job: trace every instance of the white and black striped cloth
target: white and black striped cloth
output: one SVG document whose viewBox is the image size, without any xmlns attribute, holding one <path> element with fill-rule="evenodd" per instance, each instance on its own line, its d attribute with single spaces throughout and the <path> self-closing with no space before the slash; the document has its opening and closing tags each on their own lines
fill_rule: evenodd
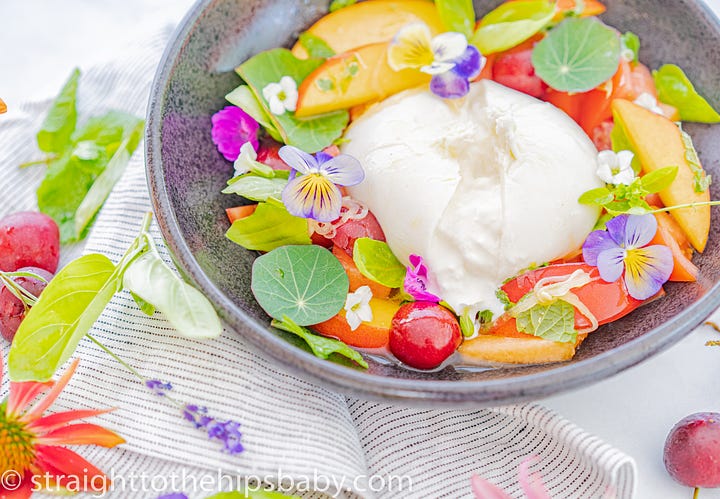
<svg viewBox="0 0 720 499">
<path fill-rule="evenodd" d="M 343 489 L 341 496 L 426 498 L 471 496 L 470 477 L 476 473 L 506 489 L 514 497 L 523 497 L 517 481 L 518 464 L 529 454 L 540 457 L 533 469 L 542 474 L 553 498 L 632 498 L 637 473 L 631 458 L 542 407 L 533 404 L 474 411 L 417 410 L 348 399 L 290 375 L 230 330 L 217 340 L 202 342 L 177 337 L 163 315 L 146 316 L 137 308 L 126 291 L 116 296 L 93 329 L 93 335 L 147 377 L 172 382 L 174 399 L 207 407 L 210 415 L 241 422 L 245 452 L 234 457 L 221 453 L 219 443 L 211 441 L 182 418 L 179 410 L 165 399 L 154 395 L 91 341 L 82 341 L 75 356 L 81 359 L 80 369 L 53 410 L 117 407 L 116 411 L 97 419 L 117 431 L 129 441 L 118 449 L 78 448 L 79 452 L 114 478 L 116 490 L 106 497 L 129 498 L 154 498 L 162 492 L 183 491 L 191 497 L 207 497 L 217 487 L 229 489 L 240 476 L 306 488 L 310 486 L 333 493 L 335 483 Z M 81 78 L 79 110 L 81 118 L 115 108 L 144 116 L 149 88 L 159 58 L 169 35 L 169 30 L 129 52 L 126 58 L 89 71 Z M 12 106 L 8 114 L 0 117 L 0 215 L 36 207 L 34 192 L 44 173 L 42 166 L 19 170 L 16 165 L 39 157 L 33 140 L 49 102 Z M 104 253 L 116 262 L 137 233 L 144 213 L 150 209 L 142 154 L 139 150 L 100 214 L 86 245 L 63 248 L 63 264 L 85 251 Z M 163 256 L 170 261 L 166 248 L 159 244 Z M 162 242 L 156 227 L 152 227 L 157 241 Z M 6 379 L 0 397 L 7 392 Z"/>
</svg>

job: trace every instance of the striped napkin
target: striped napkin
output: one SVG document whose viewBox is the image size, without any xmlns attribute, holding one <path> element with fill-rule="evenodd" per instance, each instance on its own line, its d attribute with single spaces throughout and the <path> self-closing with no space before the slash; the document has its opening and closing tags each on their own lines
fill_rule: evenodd
<svg viewBox="0 0 720 499">
<path fill-rule="evenodd" d="M 631 458 L 540 406 L 532 404 L 471 411 L 418 410 L 347 398 L 291 375 L 229 329 L 219 339 L 202 342 L 178 337 L 162 315 L 144 316 L 126 291 L 116 296 L 93 328 L 93 335 L 146 377 L 172 383 L 175 400 L 203 406 L 216 418 L 240 421 L 245 452 L 232 456 L 222 453 L 219 445 L 183 419 L 179 409 L 164 398 L 153 394 L 124 368 L 89 340 L 82 341 L 75 355 L 81 359 L 80 369 L 53 410 L 117 407 L 116 411 L 101 417 L 102 423 L 123 435 L 128 443 L 116 449 L 79 449 L 83 455 L 106 472 L 115 484 L 107 498 L 152 498 L 175 491 L 199 498 L 245 485 L 252 488 L 260 482 L 310 496 L 404 498 L 471 497 L 470 477 L 475 473 L 507 490 L 512 497 L 523 497 L 517 478 L 518 466 L 527 455 L 538 456 L 532 469 L 542 475 L 553 498 L 632 498 L 637 474 Z M 80 117 L 115 108 L 144 116 L 152 76 L 170 32 L 166 31 L 126 52 L 128 57 L 84 73 L 80 85 Z M 35 208 L 34 192 L 44 172 L 41 166 L 19 171 L 16 165 L 39 157 L 33 139 L 50 102 L 17 105 L 0 120 L 0 215 Z M 143 155 L 139 149 L 100 214 L 86 243 L 64 248 L 63 264 L 84 252 L 100 252 L 117 261 L 138 232 L 143 214 L 151 209 L 145 177 Z M 155 225 L 152 230 L 164 259 L 172 262 Z M 8 392 L 5 384 L 0 390 L 0 398 Z"/>
</svg>

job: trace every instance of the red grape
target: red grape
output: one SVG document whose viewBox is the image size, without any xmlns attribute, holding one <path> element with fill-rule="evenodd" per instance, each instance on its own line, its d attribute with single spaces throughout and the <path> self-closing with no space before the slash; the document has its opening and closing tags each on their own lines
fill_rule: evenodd
<svg viewBox="0 0 720 499">
<path fill-rule="evenodd" d="M 368 238 L 380 241 L 385 241 L 385 235 L 378 221 L 372 213 L 368 212 L 367 216 L 362 219 L 351 219 L 336 228 L 336 234 L 332 241 L 335 245 L 345 250 L 352 257 L 354 242 L 360 238 Z"/>
<path fill-rule="evenodd" d="M 22 302 L 15 296 L 10 291 L 6 286 L 0 284 L 0 333 L 7 341 L 12 341 L 16 332 L 25 316 L 26 309 Z M 37 298 L 45 288 L 47 283 L 37 279 L 26 277 L 14 277 L 13 281 Z M 49 282 L 52 278 L 53 274 L 41 268 L 29 267 L 18 269 L 19 272 L 31 272 L 41 277 Z"/>
<path fill-rule="evenodd" d="M 427 302 L 413 302 L 404 305 L 398 310 L 393 318 L 389 341 L 389 349 L 401 362 L 418 369 L 433 369 L 439 366 L 457 350 L 462 340 L 462 334 L 456 317 L 447 309 L 435 303 Z"/>
<path fill-rule="evenodd" d="M 59 258 L 59 229 L 53 219 L 44 214 L 35 212 L 19 212 L 7 216 L 0 220 L 0 270 L 11 272 L 23 267 L 39 267 L 53 274 L 57 269 Z"/>
<path fill-rule="evenodd" d="M 503 54 L 496 59 L 493 66 L 493 80 L 508 87 L 538 98 L 542 96 L 547 89 L 547 85 L 535 74 L 535 70 L 531 60 L 532 54 L 532 47 L 525 50 Z"/>
<path fill-rule="evenodd" d="M 720 487 L 720 413 L 695 413 L 683 419 L 675 425 L 668 435 L 664 449 L 664 463 L 668 472 L 675 480 L 684 485 L 691 487 L 713 488 Z"/>
</svg>

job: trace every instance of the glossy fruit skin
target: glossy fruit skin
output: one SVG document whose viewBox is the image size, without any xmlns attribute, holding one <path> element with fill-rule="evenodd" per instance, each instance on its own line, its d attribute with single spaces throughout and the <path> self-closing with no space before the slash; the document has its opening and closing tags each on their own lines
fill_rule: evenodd
<svg viewBox="0 0 720 499">
<path fill-rule="evenodd" d="M 16 332 L 25 316 L 26 311 L 23 303 L 8 290 L 4 285 L 0 285 L 0 334 L 7 340 L 12 342 Z M 12 279 L 18 284 L 36 297 L 39 297 L 47 284 L 37 279 L 24 277 L 17 277 Z M 49 282 L 54 275 L 44 269 L 33 267 L 26 267 L 17 270 L 20 272 L 31 272 L 38 275 Z"/>
<path fill-rule="evenodd" d="M 664 464 L 669 474 L 678 482 L 689 487 L 712 488 L 720 487 L 720 413 L 704 412 L 690 415 L 678 422 L 669 433 L 664 448 Z"/>
<path fill-rule="evenodd" d="M 352 256 L 355 241 L 360 238 L 368 238 L 380 241 L 386 241 L 384 233 L 379 223 L 374 215 L 369 211 L 366 217 L 359 220 L 352 219 L 348 221 L 336 228 L 336 234 L 332 241 L 335 246 L 343 249 L 348 255 Z"/>
<path fill-rule="evenodd" d="M 493 80 L 508 87 L 527 94 L 537 98 L 542 97 L 547 89 L 547 85 L 535 74 L 535 70 L 531 60 L 532 54 L 532 48 L 516 52 L 511 52 L 498 56 L 493 65 Z"/>
<path fill-rule="evenodd" d="M 10 272 L 26 267 L 38 267 L 52 273 L 57 270 L 59 259 L 60 239 L 58 226 L 53 219 L 44 214 L 36 212 L 19 212 L 7 216 L 0 220 L 0 270 Z"/>
<path fill-rule="evenodd" d="M 403 305 L 393 317 L 389 341 L 389 349 L 400 361 L 409 366 L 418 369 L 427 370 L 436 368 L 455 352 L 462 342 L 462 334 L 456 317 L 447 309 L 435 303 L 427 302 L 414 302 Z"/>
</svg>

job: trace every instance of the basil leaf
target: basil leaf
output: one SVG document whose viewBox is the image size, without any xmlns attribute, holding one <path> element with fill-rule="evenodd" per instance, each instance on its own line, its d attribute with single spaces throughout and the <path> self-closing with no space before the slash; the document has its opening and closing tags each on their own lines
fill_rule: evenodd
<svg viewBox="0 0 720 499">
<path fill-rule="evenodd" d="M 268 114 L 251 90 L 248 85 L 240 85 L 224 97 L 227 101 L 243 110 L 260 124 L 268 133 L 272 138 L 279 142 L 282 142 L 282 138 L 272 122 Z"/>
<path fill-rule="evenodd" d="M 270 251 L 285 245 L 310 245 L 311 241 L 308 232 L 307 220 L 291 215 L 280 202 L 273 203 L 273 198 L 268 198 L 268 202 L 260 203 L 252 215 L 235 221 L 226 233 L 227 238 L 249 250 Z"/>
<path fill-rule="evenodd" d="M 318 335 L 292 321 L 289 317 L 285 316 L 282 321 L 274 320 L 270 323 L 274 327 L 296 335 L 304 339 L 312 351 L 314 355 L 320 358 L 327 359 L 333 354 L 338 354 L 348 358 L 354 361 L 362 367 L 367 369 L 368 365 L 360 353 L 339 340 Z"/>
<path fill-rule="evenodd" d="M 142 312 L 149 316 L 153 316 L 156 310 L 156 308 L 151 304 L 147 302 L 137 295 L 131 291 L 131 296 Z"/>
<path fill-rule="evenodd" d="M 652 171 L 640 178 L 641 187 L 650 194 L 659 192 L 670 186 L 676 177 L 679 169 L 677 166 L 669 166 Z"/>
<path fill-rule="evenodd" d="M 550 24 L 555 14 L 555 3 L 542 0 L 506 2 L 483 17 L 478 28 L 470 41 L 483 55 L 504 51 L 520 44 L 536 34 Z"/>
<path fill-rule="evenodd" d="M 591 90 L 611 78 L 617 70 L 620 60 L 621 44 L 617 32 L 595 18 L 568 18 L 561 23 L 536 45 L 532 54 L 532 62 L 538 76 L 553 89 L 568 92 L 583 92 Z"/>
<path fill-rule="evenodd" d="M 517 316 L 516 321 L 518 331 L 542 338 L 551 341 L 565 343 L 573 343 L 577 341 L 577 332 L 574 327 L 575 315 L 575 311 L 573 306 L 566 302 L 561 300 L 557 300 L 549 305 L 537 305 L 526 311 L 521 313 Z"/>
<path fill-rule="evenodd" d="M 602 206 L 613 201 L 615 197 L 611 191 L 605 187 L 601 187 L 587 191 L 581 195 L 578 201 L 581 204 Z"/>
<path fill-rule="evenodd" d="M 309 325 L 324 322 L 338 313 L 344 306 L 349 288 L 349 279 L 338 259 L 327 249 L 312 244 L 302 246 L 283 246 L 257 258 L 253 264 L 251 288 L 256 299 L 263 309 L 272 317 L 279 320 L 286 316 L 300 325 Z"/>
<path fill-rule="evenodd" d="M 225 194 L 236 194 L 254 201 L 265 201 L 269 198 L 281 199 L 281 194 L 288 182 L 287 178 L 269 178 L 252 174 L 247 174 L 232 178 L 227 187 L 221 192 Z"/>
<path fill-rule="evenodd" d="M 89 254 L 71 262 L 54 277 L 44 290 L 37 304 L 30 310 L 20 326 L 12 344 L 8 359 L 10 378 L 14 381 L 46 381 L 52 378 L 58 367 L 70 358 L 80 340 L 91 328 L 113 296 L 121 287 L 121 280 L 115 266 L 107 257 L 97 254 Z"/>
<path fill-rule="evenodd" d="M 256 55 L 237 68 L 237 72 L 249 86 L 280 136 L 282 142 L 299 148 L 308 153 L 313 153 L 331 145 L 333 141 L 341 136 L 349 120 L 349 114 L 346 110 L 330 113 L 310 119 L 299 119 L 295 117 L 294 113 L 286 112 L 280 115 L 270 113 L 268 105 L 262 96 L 262 91 L 268 84 L 279 82 L 283 76 L 289 76 L 299 85 L 310 73 L 323 63 L 323 59 L 306 59 L 302 60 L 295 58 L 288 49 L 274 49 Z"/>
<path fill-rule="evenodd" d="M 353 259 L 361 274 L 374 281 L 391 288 L 398 288 L 402 286 L 405 278 L 407 269 L 395 256 L 392 252 L 387 243 L 367 238 L 360 238 L 355 241 L 353 249 Z"/>
<path fill-rule="evenodd" d="M 720 116 L 704 98 L 698 94 L 691 82 L 680 67 L 671 64 L 667 64 L 652 72 L 658 92 L 660 101 L 678 108 L 681 120 L 703 123 L 720 123 Z"/>
<path fill-rule="evenodd" d="M 181 279 L 173 270 L 168 267 L 154 248 L 133 261 L 124 272 L 123 283 L 124 287 L 163 313 L 172 326 L 184 337 L 205 339 L 219 337 L 222 332 L 222 326 L 214 308 L 204 295 Z"/>
<path fill-rule="evenodd" d="M 469 39 L 473 34 L 475 22 L 475 13 L 472 0 L 436 0 L 435 5 L 443 25 L 450 31 L 461 33 Z"/>
<path fill-rule="evenodd" d="M 334 12 L 342 8 L 344 8 L 354 4 L 358 1 L 356 0 L 333 0 L 330 4 L 329 8 L 329 12 Z"/>
<path fill-rule="evenodd" d="M 78 85 L 80 74 L 79 69 L 75 68 L 52 104 L 37 135 L 38 146 L 40 150 L 50 153 L 62 153 L 70 146 L 70 138 L 76 126 L 77 120 L 77 111 L 76 106 Z"/>
<path fill-rule="evenodd" d="M 621 39 L 622 47 L 623 51 L 628 51 L 631 55 L 630 62 L 639 62 L 640 38 L 634 33 L 628 31 L 625 34 L 621 35 Z"/>
<path fill-rule="evenodd" d="M 335 55 L 335 53 L 331 47 L 321 38 L 309 32 L 302 32 L 299 37 L 299 41 L 302 46 L 308 53 L 310 58 L 317 58 L 326 59 Z"/>
</svg>

